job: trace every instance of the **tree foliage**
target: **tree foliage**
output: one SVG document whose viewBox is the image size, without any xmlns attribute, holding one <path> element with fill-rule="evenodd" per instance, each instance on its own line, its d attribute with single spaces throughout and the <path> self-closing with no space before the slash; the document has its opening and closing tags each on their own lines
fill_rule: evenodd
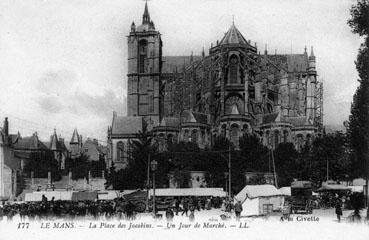
<svg viewBox="0 0 369 240">
<path fill-rule="evenodd" d="M 351 27 L 353 32 L 358 34 L 361 36 L 368 36 L 369 34 L 369 0 L 359 0 L 355 6 L 354 4 L 350 10 L 351 17 L 348 21 L 349 26 Z"/>
<path fill-rule="evenodd" d="M 368 148 L 369 134 L 369 47 L 369 0 L 361 0 L 351 7 L 351 17 L 348 22 L 349 26 L 351 27 L 353 32 L 358 34 L 364 38 L 364 42 L 361 44 L 355 64 L 358 72 L 359 78 L 358 80 L 360 84 L 355 93 L 351 107 L 351 114 L 349 118 L 349 125 L 348 132 L 350 140 L 350 144 L 352 153 L 352 171 L 356 177 L 362 177 L 368 175 L 368 164 L 369 152 Z"/>
<path fill-rule="evenodd" d="M 92 178 L 101 177 L 106 168 L 106 164 L 104 158 L 102 157 L 99 158 L 99 161 L 92 161 L 90 160 L 88 155 L 81 153 L 79 157 L 73 159 L 69 158 L 65 161 L 65 168 L 68 172 L 71 171 L 73 180 L 84 179 L 84 178 L 88 179 L 89 175 L 89 171 L 90 173 Z"/>
<path fill-rule="evenodd" d="M 54 156 L 53 152 L 49 151 L 42 151 L 38 152 L 31 152 L 29 158 L 26 162 L 24 169 L 25 172 L 29 173 L 33 172 L 35 178 L 46 178 L 48 177 L 48 173 L 50 170 L 51 174 L 52 181 L 56 181 L 60 180 L 61 176 L 58 162 L 57 161 L 54 157 Z"/>
</svg>

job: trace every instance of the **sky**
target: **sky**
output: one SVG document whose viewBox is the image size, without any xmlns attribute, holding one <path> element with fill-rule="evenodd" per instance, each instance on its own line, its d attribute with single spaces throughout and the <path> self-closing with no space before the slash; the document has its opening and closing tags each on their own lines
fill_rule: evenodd
<svg viewBox="0 0 369 240">
<path fill-rule="evenodd" d="M 10 122 L 10 131 L 15 134 L 18 130 L 23 137 L 36 132 L 42 140 L 47 140 L 54 130 L 69 142 L 75 127 L 85 137 L 98 138 L 102 143 L 106 142 L 108 125 L 111 125 L 113 110 L 120 115 L 126 115 L 127 61 L 127 38 L 133 20 L 137 25 L 141 24 L 145 1 L 139 0 L 0 0 L 0 118 L 8 117 Z M 352 33 L 346 22 L 350 18 L 349 9 L 355 0 L 273 0 L 150 0 L 148 4 L 151 18 L 162 35 L 163 47 L 163 55 L 190 55 L 193 50 L 195 55 L 200 55 L 203 47 L 207 50 L 211 44 L 221 39 L 232 23 L 232 18 L 245 38 L 256 44 L 262 53 L 266 43 L 269 52 L 286 53 L 303 53 L 305 45 L 309 49 L 313 45 L 319 79 L 324 85 L 324 124 L 337 127 L 342 126 L 342 122 L 348 118 L 353 95 L 358 84 L 358 78 L 354 63 L 362 39 Z"/>
</svg>

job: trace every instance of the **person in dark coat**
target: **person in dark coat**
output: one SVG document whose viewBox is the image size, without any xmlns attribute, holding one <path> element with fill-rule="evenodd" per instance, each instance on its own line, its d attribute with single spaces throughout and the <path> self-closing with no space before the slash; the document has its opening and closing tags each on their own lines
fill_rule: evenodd
<svg viewBox="0 0 369 240">
<path fill-rule="evenodd" d="M 179 199 L 175 199 L 175 211 L 177 216 L 180 208 L 180 203 Z"/>
<path fill-rule="evenodd" d="M 168 208 L 166 211 L 166 218 L 168 222 L 171 222 L 172 221 L 174 217 L 174 213 L 171 208 Z"/>
<path fill-rule="evenodd" d="M 338 198 L 336 202 L 335 209 L 335 214 L 336 212 L 338 222 L 340 222 L 342 214 L 342 209 L 341 204 L 342 206 L 341 200 Z"/>
<path fill-rule="evenodd" d="M 188 204 L 187 199 L 184 199 L 183 204 L 183 208 L 182 217 L 185 213 L 187 218 L 188 215 L 188 212 L 189 208 Z"/>
<path fill-rule="evenodd" d="M 240 219 L 240 215 L 242 211 L 243 210 L 242 205 L 240 201 L 237 201 L 237 202 L 234 207 L 235 214 L 236 216 L 236 220 L 239 221 Z"/>
</svg>

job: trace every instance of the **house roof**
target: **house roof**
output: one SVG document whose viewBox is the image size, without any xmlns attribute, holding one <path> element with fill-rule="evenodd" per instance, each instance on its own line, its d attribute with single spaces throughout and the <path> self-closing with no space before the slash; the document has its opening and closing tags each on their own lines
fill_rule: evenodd
<svg viewBox="0 0 369 240">
<path fill-rule="evenodd" d="M 18 150 L 48 150 L 48 148 L 44 143 L 39 140 L 37 134 L 33 134 L 32 136 L 28 137 L 24 137 L 20 139 L 14 144 L 14 148 Z"/>
<path fill-rule="evenodd" d="M 246 200 L 246 198 L 253 198 L 264 197 L 281 196 L 283 195 L 275 186 L 266 184 L 264 185 L 248 185 L 243 188 L 235 197 L 235 199 L 242 202 Z"/>
<path fill-rule="evenodd" d="M 55 129 L 54 132 L 52 136 L 50 137 L 50 141 L 49 146 L 48 144 L 50 150 L 61 150 L 61 146 L 59 142 L 58 138 L 56 134 L 56 133 Z"/>
<path fill-rule="evenodd" d="M 112 130 L 112 134 L 134 134 L 138 133 L 143 130 L 143 118 L 140 116 L 115 116 L 113 117 Z"/>
<path fill-rule="evenodd" d="M 77 129 L 74 129 L 70 143 L 79 143 L 80 139 L 80 137 L 78 133 Z"/>
</svg>

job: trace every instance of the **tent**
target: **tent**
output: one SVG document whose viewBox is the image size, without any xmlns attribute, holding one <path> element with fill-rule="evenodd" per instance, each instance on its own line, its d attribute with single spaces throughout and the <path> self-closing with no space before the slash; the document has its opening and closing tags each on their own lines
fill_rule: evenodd
<svg viewBox="0 0 369 240">
<path fill-rule="evenodd" d="M 269 185 L 248 185 L 243 188 L 235 197 L 235 201 L 239 201 L 242 203 L 243 211 L 241 212 L 241 216 L 253 216 L 264 215 L 276 210 L 279 210 L 284 203 L 284 197 L 282 193 L 272 185 Z"/>
</svg>

